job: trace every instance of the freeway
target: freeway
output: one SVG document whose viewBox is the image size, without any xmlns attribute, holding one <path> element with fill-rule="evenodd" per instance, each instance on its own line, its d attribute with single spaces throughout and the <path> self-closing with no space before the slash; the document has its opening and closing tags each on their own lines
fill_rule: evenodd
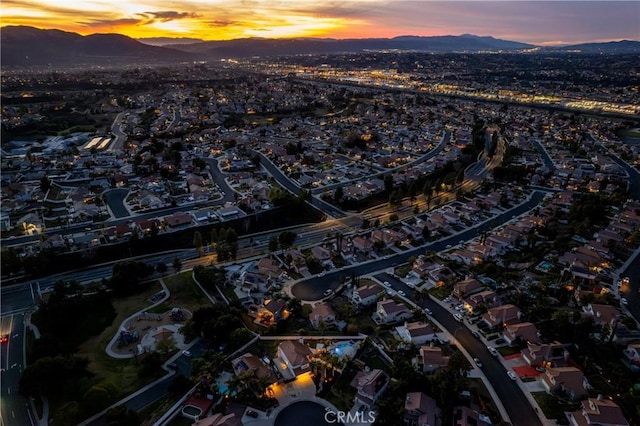
<svg viewBox="0 0 640 426">
<path fill-rule="evenodd" d="M 426 251 L 443 251 L 447 245 L 454 245 L 462 241 L 467 241 L 482 233 L 494 228 L 516 216 L 524 213 L 538 205 L 546 194 L 540 191 L 534 191 L 530 200 L 506 211 L 491 220 L 468 229 L 456 235 L 450 236 L 414 249 L 401 253 L 361 264 L 348 267 L 329 273 L 322 277 L 315 277 L 297 282 L 292 288 L 292 294 L 301 300 L 314 301 L 322 298 L 324 292 L 328 289 L 335 290 L 340 286 L 340 276 L 362 275 L 407 262 L 409 257 L 422 254 Z"/>
<path fill-rule="evenodd" d="M 1 298 L 0 303 L 0 310 L 3 316 L 8 314 L 30 310 L 37 303 L 40 292 L 45 292 L 51 289 L 57 280 L 73 281 L 77 281 L 81 283 L 94 282 L 100 282 L 103 278 L 107 278 L 111 276 L 114 264 L 119 262 L 112 262 L 110 263 L 76 270 L 40 278 L 37 280 L 0 288 L 0 294 Z M 197 256 L 195 249 L 186 249 L 145 256 L 134 259 L 144 261 L 149 265 L 154 266 L 160 263 L 171 264 L 174 258 L 178 257 L 184 262 Z"/>
<path fill-rule="evenodd" d="M 4 425 L 29 426 L 37 424 L 27 400 L 18 393 L 18 385 L 21 373 L 24 368 L 24 356 L 23 356 L 25 328 L 24 314 L 18 314 L 0 318 L 1 336 L 8 335 L 8 341 L 0 344 L 0 387 L 0 424 Z"/>
</svg>

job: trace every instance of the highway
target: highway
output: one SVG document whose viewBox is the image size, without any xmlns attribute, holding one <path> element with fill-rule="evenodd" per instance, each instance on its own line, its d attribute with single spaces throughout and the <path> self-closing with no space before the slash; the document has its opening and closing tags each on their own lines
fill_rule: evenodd
<svg viewBox="0 0 640 426">
<path fill-rule="evenodd" d="M 4 426 L 24 426 L 37 424 L 27 399 L 18 394 L 18 385 L 21 373 L 24 368 L 24 341 L 25 330 L 24 313 L 15 315 L 3 316 L 0 320 L 1 336 L 8 335 L 8 341 L 0 344 L 0 423 Z"/>
</svg>

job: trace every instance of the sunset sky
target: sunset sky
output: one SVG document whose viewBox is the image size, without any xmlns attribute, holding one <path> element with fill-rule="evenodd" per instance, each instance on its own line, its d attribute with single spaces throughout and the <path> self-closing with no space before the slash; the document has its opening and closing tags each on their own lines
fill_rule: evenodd
<svg viewBox="0 0 640 426">
<path fill-rule="evenodd" d="M 85 34 L 115 32 L 136 38 L 147 37 L 191 37 L 209 40 L 216 40 L 251 37 L 279 38 L 288 37 L 322 37 L 343 38 L 392 37 L 400 35 L 457 35 L 467 33 L 545 45 L 628 39 L 640 40 L 640 1 L 458 1 L 350 0 L 346 1 L 318 0 L 145 0 L 127 1 L 89 0 L 1 0 L 1 25 L 27 25 L 47 29 L 59 29 Z"/>
</svg>

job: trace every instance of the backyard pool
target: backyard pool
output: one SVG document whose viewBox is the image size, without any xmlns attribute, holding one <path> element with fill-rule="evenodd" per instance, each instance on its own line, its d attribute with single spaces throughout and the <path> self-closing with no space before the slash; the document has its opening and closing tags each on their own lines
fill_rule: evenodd
<svg viewBox="0 0 640 426">
<path fill-rule="evenodd" d="M 326 426 L 330 424 L 335 425 L 343 425 L 335 420 L 335 416 L 329 416 L 325 419 L 326 412 L 325 407 L 315 402 L 307 401 L 300 401 L 286 407 L 279 413 L 275 420 L 274 426 L 298 426 L 302 424 L 306 426 Z"/>
<path fill-rule="evenodd" d="M 352 358 L 356 355 L 358 348 L 358 344 L 352 341 L 345 341 L 343 342 L 339 342 L 335 344 L 331 347 L 330 352 L 334 355 L 340 357 L 345 357 Z"/>
</svg>

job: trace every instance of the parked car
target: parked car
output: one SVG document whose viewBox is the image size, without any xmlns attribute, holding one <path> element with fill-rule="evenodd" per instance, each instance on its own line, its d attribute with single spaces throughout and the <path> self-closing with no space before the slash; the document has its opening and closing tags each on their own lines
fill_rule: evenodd
<svg viewBox="0 0 640 426">
<path fill-rule="evenodd" d="M 465 321 L 464 320 L 463 316 L 459 314 L 455 314 L 454 317 L 457 321 L 461 322 Z"/>
<path fill-rule="evenodd" d="M 424 312 L 428 315 L 432 316 L 433 315 L 432 311 L 428 308 L 425 307 L 424 310 Z"/>
<path fill-rule="evenodd" d="M 391 285 L 388 281 L 384 281 L 383 284 L 385 287 L 391 287 Z"/>
<path fill-rule="evenodd" d="M 628 305 L 628 301 L 627 299 L 623 297 L 623 298 L 620 299 L 621 303 L 624 305 Z"/>
<path fill-rule="evenodd" d="M 478 368 L 482 368 L 483 366 L 483 365 L 480 359 L 476 357 L 475 356 L 474 361 Z"/>
<path fill-rule="evenodd" d="M 333 295 L 333 291 L 332 289 L 328 289 L 324 292 L 324 296 L 326 297 L 331 295 L 332 293 Z"/>
<path fill-rule="evenodd" d="M 406 295 L 402 290 L 398 290 L 398 294 L 403 297 L 407 296 Z"/>
<path fill-rule="evenodd" d="M 185 357 L 190 358 L 192 357 L 192 353 L 190 351 L 186 350 L 181 353 L 185 356 Z"/>
<path fill-rule="evenodd" d="M 487 348 L 491 355 L 495 357 L 498 357 L 499 353 L 498 352 L 494 347 L 488 346 L 487 347 Z"/>
<path fill-rule="evenodd" d="M 176 370 L 178 369 L 178 365 L 174 362 L 173 362 L 169 364 L 168 363 L 167 368 L 168 368 L 172 370 Z"/>
<path fill-rule="evenodd" d="M 517 380 L 517 375 L 512 371 L 508 371 L 507 374 L 508 375 L 510 379 L 515 380 Z"/>
<path fill-rule="evenodd" d="M 480 334 L 476 331 L 472 331 L 472 335 L 476 338 L 480 339 L 481 338 Z"/>
<path fill-rule="evenodd" d="M 255 411 L 251 410 L 247 410 L 245 414 L 250 417 L 255 418 L 259 417 L 258 416 L 258 413 Z"/>
</svg>

